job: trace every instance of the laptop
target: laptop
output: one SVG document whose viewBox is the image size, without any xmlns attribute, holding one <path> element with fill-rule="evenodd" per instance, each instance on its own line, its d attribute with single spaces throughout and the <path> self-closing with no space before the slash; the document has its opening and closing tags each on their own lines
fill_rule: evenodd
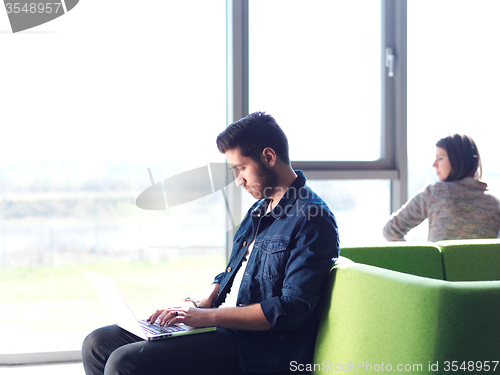
<svg viewBox="0 0 500 375">
<path fill-rule="evenodd" d="M 151 324 L 145 320 L 138 320 L 135 316 L 116 285 L 112 279 L 84 269 L 85 274 L 108 311 L 115 320 L 117 325 L 131 333 L 145 340 L 155 340 L 167 338 L 173 338 L 181 336 L 208 332 L 216 330 L 215 326 L 198 328 L 188 326 L 184 324 L 179 324 L 168 327 L 161 326 L 157 323 Z"/>
</svg>

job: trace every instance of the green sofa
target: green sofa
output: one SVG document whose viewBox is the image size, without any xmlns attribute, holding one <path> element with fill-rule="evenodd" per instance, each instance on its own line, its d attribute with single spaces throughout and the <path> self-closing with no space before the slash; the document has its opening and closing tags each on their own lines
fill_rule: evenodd
<svg viewBox="0 0 500 375">
<path fill-rule="evenodd" d="M 342 249 L 341 257 L 332 270 L 320 308 L 321 320 L 315 351 L 314 363 L 304 369 L 316 374 L 328 372 L 360 371 L 373 374 L 388 371 L 407 373 L 431 374 L 500 372 L 500 264 L 500 240 L 464 240 L 435 243 L 391 243 L 380 246 L 348 248 Z"/>
</svg>

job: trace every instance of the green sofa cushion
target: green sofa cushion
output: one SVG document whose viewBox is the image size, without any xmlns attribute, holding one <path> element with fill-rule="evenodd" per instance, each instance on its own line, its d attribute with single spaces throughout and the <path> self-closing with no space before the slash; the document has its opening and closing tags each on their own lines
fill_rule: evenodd
<svg viewBox="0 0 500 375">
<path fill-rule="evenodd" d="M 429 242 L 416 243 L 404 242 L 396 242 L 392 243 L 385 243 L 380 245 L 349 247 L 341 248 L 341 255 L 350 259 L 355 262 L 374 266 L 419 276 L 437 279 L 444 279 L 440 247 L 433 243 Z"/>
<path fill-rule="evenodd" d="M 449 281 L 471 281 L 494 280 L 500 280 L 500 239 L 475 239 L 473 240 L 457 240 L 441 241 L 437 243 L 441 249 L 445 279 Z"/>
<path fill-rule="evenodd" d="M 447 282 L 439 289 L 440 295 L 440 301 L 438 313 L 438 322 L 435 347 L 441 363 L 446 359 L 461 361 L 497 361 L 498 365 L 495 372 L 500 372 L 499 356 L 500 350 L 500 326 L 499 322 L 500 310 L 500 281 Z M 482 371 L 475 371 L 475 373 L 482 373 Z"/>
<path fill-rule="evenodd" d="M 443 372 L 445 361 L 455 361 L 498 360 L 500 327 L 497 323 L 500 312 L 500 281 L 453 283 L 447 281 L 425 278 L 360 264 L 341 263 L 333 268 L 320 309 L 321 321 L 316 344 L 313 373 L 319 374 L 326 371 L 361 371 L 374 374 L 383 371 L 404 369 L 403 373 L 419 373 L 430 374 L 429 366 L 438 363 L 439 372 Z"/>
<path fill-rule="evenodd" d="M 329 371 L 338 370 L 337 366 L 347 366 L 342 372 L 354 365 L 357 371 L 366 372 L 366 368 L 370 363 L 374 374 L 373 365 L 390 364 L 394 367 L 398 364 L 426 363 L 433 358 L 436 324 L 434 317 L 440 297 L 428 293 L 426 286 L 436 285 L 437 280 L 416 277 L 379 268 L 358 264 L 351 265 L 342 264 L 335 267 L 330 278 L 326 296 L 321 307 L 322 316 L 315 349 L 314 365 L 323 365 L 322 369 L 315 368 L 313 373 L 319 373 L 329 367 Z"/>
</svg>

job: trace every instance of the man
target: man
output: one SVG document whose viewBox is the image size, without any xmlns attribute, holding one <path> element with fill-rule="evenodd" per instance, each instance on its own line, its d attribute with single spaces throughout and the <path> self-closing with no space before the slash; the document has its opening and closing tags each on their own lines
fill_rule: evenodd
<svg viewBox="0 0 500 375">
<path fill-rule="evenodd" d="M 325 280 L 340 251 L 336 221 L 326 204 L 305 184 L 306 180 L 302 172 L 293 170 L 290 164 L 287 138 L 274 119 L 268 114 L 256 112 L 230 125 L 217 139 L 218 148 L 226 157 L 229 167 L 235 173 L 236 183 L 258 200 L 249 210 L 234 236 L 233 248 L 226 271 L 217 275 L 210 289 L 196 298 L 190 297 L 181 304 L 158 310 L 150 316 L 149 321 L 167 325 L 182 323 L 197 327 L 216 325 L 218 329 L 214 332 L 150 342 L 143 341 L 116 326 L 104 327 L 93 332 L 86 338 L 83 348 L 83 362 L 87 374 L 211 374 L 282 373 L 290 370 L 290 363 L 311 364 L 318 324 L 317 306 Z"/>
</svg>

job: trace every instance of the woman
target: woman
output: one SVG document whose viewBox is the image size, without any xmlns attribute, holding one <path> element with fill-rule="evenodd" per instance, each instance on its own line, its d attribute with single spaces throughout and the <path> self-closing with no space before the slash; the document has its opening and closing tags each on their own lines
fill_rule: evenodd
<svg viewBox="0 0 500 375">
<path fill-rule="evenodd" d="M 500 229 L 500 201 L 486 190 L 488 185 L 478 180 L 482 177 L 481 162 L 477 146 L 471 137 L 464 135 L 454 134 L 439 140 L 436 145 L 436 159 L 433 165 L 436 170 L 439 182 L 430 185 L 414 197 L 393 214 L 383 230 L 384 237 L 390 241 L 402 241 L 408 232 L 423 221 L 429 218 L 429 231 L 428 240 L 433 242 L 442 240 L 484 238 L 498 238 Z"/>
</svg>

